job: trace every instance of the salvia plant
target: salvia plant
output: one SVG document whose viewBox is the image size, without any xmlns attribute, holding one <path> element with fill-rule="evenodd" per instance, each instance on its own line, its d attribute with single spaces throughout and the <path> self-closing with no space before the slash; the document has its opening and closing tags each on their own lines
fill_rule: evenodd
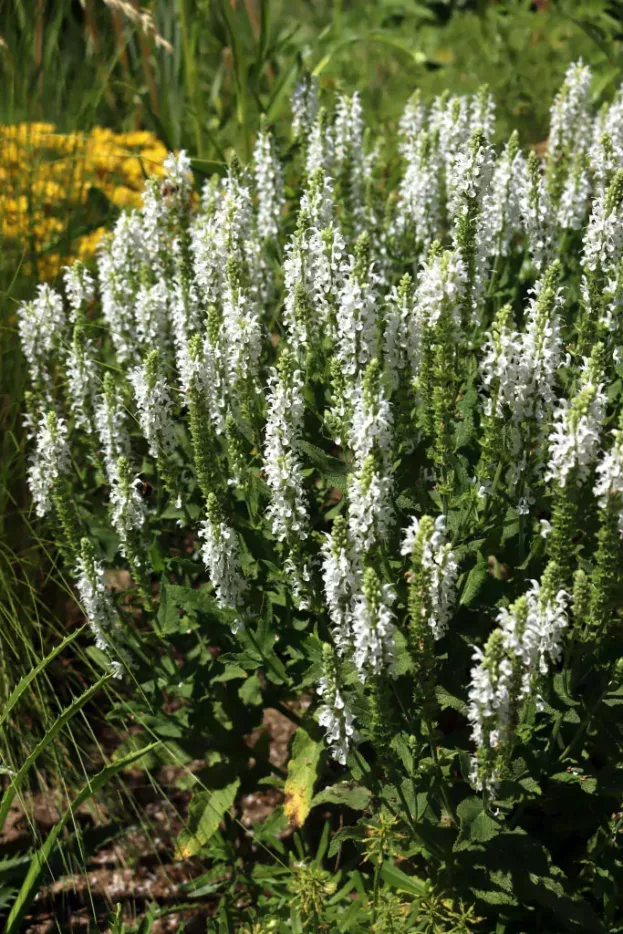
<svg viewBox="0 0 623 934">
<path fill-rule="evenodd" d="M 357 95 L 321 100 L 315 78 L 303 80 L 293 95 L 292 140 L 276 140 L 264 125 L 247 168 L 236 159 L 197 194 L 186 153 L 168 157 L 164 179 L 147 183 L 142 209 L 122 214 L 99 248 L 96 269 L 67 269 L 64 295 L 44 284 L 20 312 L 20 332 L 31 379 L 26 416 L 32 440 L 29 480 L 36 513 L 48 519 L 94 636 L 93 654 L 117 678 L 136 719 L 182 764 L 203 758 L 180 855 L 208 852 L 228 884 L 228 915 L 254 931 L 622 931 L 623 645 L 621 568 L 623 527 L 623 153 L 622 94 L 597 114 L 592 105 L 590 71 L 580 62 L 571 66 L 551 110 L 551 133 L 545 158 L 523 152 L 517 135 L 494 147 L 495 106 L 486 88 L 474 96 L 408 100 L 396 139 L 374 139 Z M 267 744 L 248 740 L 269 707 L 296 724 L 287 774 L 272 762 Z M 266 785 L 283 792 L 282 804 L 251 832 L 233 818 L 239 798 Z M 119 569 L 129 572 L 130 589 L 119 595 Z"/>
</svg>

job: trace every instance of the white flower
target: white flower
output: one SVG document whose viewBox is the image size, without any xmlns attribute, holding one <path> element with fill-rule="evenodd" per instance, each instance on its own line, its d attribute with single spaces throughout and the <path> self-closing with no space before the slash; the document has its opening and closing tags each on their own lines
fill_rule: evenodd
<svg viewBox="0 0 623 934">
<path fill-rule="evenodd" d="M 457 342 L 461 333 L 461 309 L 465 294 L 465 287 L 467 276 L 464 263 L 458 252 L 445 251 L 436 253 L 423 262 L 415 296 L 415 307 L 410 341 L 413 348 L 411 355 L 411 364 L 414 377 L 419 372 L 421 337 L 423 329 L 434 330 L 443 315 L 449 316 Z"/>
<path fill-rule="evenodd" d="M 468 146 L 458 154 L 453 167 L 448 208 L 453 224 L 453 246 L 461 255 L 466 266 L 469 304 L 469 311 L 477 312 L 485 288 L 490 258 L 494 253 L 497 219 L 492 212 L 483 211 L 485 193 L 488 189 L 493 170 L 494 160 L 493 151 L 481 134 L 475 133 L 471 138 Z"/>
<path fill-rule="evenodd" d="M 336 103 L 334 128 L 335 140 L 335 174 L 348 169 L 348 206 L 352 216 L 356 235 L 362 232 L 366 221 L 365 198 L 366 185 L 371 176 L 372 162 L 364 147 L 364 134 L 363 113 L 359 96 L 357 92 L 350 98 L 344 95 L 339 96 Z"/>
<path fill-rule="evenodd" d="M 337 323 L 337 344 L 336 353 L 345 382 L 345 393 L 347 401 L 351 400 L 358 390 L 360 379 L 366 366 L 372 359 L 380 357 L 381 343 L 381 334 L 376 291 L 370 277 L 363 277 L 355 267 L 354 257 L 350 256 L 344 265 L 344 280 L 338 296 Z"/>
<path fill-rule="evenodd" d="M 192 191 L 193 183 L 193 176 L 191 160 L 185 150 L 180 150 L 178 154 L 170 152 L 164 161 L 163 166 L 166 174 L 166 178 L 162 186 L 165 191 L 165 198 L 169 199 L 175 207 L 185 206 Z"/>
<path fill-rule="evenodd" d="M 335 211 L 331 180 L 317 172 L 302 197 L 299 219 L 299 228 L 285 248 L 284 271 L 285 297 L 283 319 L 290 338 L 290 343 L 299 361 L 304 364 L 307 352 L 320 349 L 324 337 L 333 332 L 335 326 L 334 309 L 337 303 L 337 295 L 343 279 L 344 240 L 333 219 Z M 300 219 L 307 221 L 304 228 Z"/>
<path fill-rule="evenodd" d="M 235 405 L 238 396 L 236 389 L 238 385 L 244 384 L 258 390 L 259 363 L 262 346 L 263 329 L 257 304 L 246 291 L 227 285 L 223 301 L 223 328 L 225 349 L 231 389 L 230 400 Z"/>
<path fill-rule="evenodd" d="M 598 128 L 603 125 L 597 117 L 594 126 L 594 137 L 589 152 L 590 171 L 595 183 L 596 194 L 603 194 L 607 189 L 610 180 L 614 173 L 621 164 L 623 152 L 619 149 L 617 150 L 613 144 L 611 135 L 601 129 L 598 133 Z"/>
<path fill-rule="evenodd" d="M 392 476 L 381 467 L 381 471 L 376 465 L 374 455 L 369 455 L 358 470 L 354 473 L 348 489 L 349 511 L 349 530 L 356 547 L 364 553 L 371 551 L 373 547 L 387 539 L 394 520 L 393 493 L 394 486 Z"/>
<path fill-rule="evenodd" d="M 196 356 L 192 356 L 188 342 L 178 348 L 178 367 L 182 392 L 188 393 L 192 386 L 197 392 L 209 415 L 215 432 L 220 435 L 225 433 L 228 383 L 226 378 L 225 367 L 226 362 L 223 358 L 222 345 L 219 339 L 214 345 L 208 332 Z"/>
<path fill-rule="evenodd" d="M 585 360 L 585 370 L 581 388 L 571 402 L 562 398 L 555 414 L 555 423 L 549 438 L 549 464 L 546 480 L 557 480 L 561 488 L 565 486 L 570 473 L 576 469 L 579 483 L 586 481 L 597 458 L 602 425 L 605 416 L 606 398 L 603 384 L 595 382 L 595 375 L 589 366 L 589 362 Z"/>
<path fill-rule="evenodd" d="M 448 207 L 451 218 L 455 221 L 467 208 L 468 204 L 474 202 L 481 208 L 483 200 L 491 181 L 494 168 L 494 156 L 492 148 L 484 140 L 475 136 L 470 139 L 470 144 L 458 152 L 454 162 L 452 176 L 450 180 L 450 195 Z"/>
<path fill-rule="evenodd" d="M 147 521 L 147 508 L 141 492 L 143 481 L 137 477 L 133 482 L 129 482 L 129 478 L 124 476 L 119 478 L 117 469 L 117 477 L 111 487 L 110 494 L 111 514 L 111 523 L 121 541 L 121 552 L 124 557 L 128 557 L 126 545 L 132 533 L 142 532 Z"/>
<path fill-rule="evenodd" d="M 621 204 L 617 203 L 617 199 L 608 197 L 608 193 L 601 193 L 593 200 L 591 214 L 584 238 L 582 264 L 584 269 L 593 272 L 599 269 L 606 271 L 613 269 L 623 257 L 623 231 L 621 230 L 622 216 Z"/>
<path fill-rule="evenodd" d="M 399 122 L 398 133 L 398 147 L 401 154 L 408 160 L 418 139 L 426 124 L 426 110 L 421 101 L 420 91 L 416 91 L 406 104 Z"/>
<path fill-rule="evenodd" d="M 478 93 L 471 96 L 470 117 L 470 130 L 472 133 L 477 129 L 481 129 L 486 139 L 490 140 L 493 135 L 495 124 L 495 102 L 492 94 L 487 90 L 485 85 Z"/>
<path fill-rule="evenodd" d="M 510 446 L 513 459 L 509 486 L 515 487 L 526 474 L 529 457 L 531 471 L 541 470 L 540 452 L 547 435 L 555 399 L 557 372 L 562 362 L 563 346 L 561 331 L 562 289 L 557 285 L 558 269 L 554 263 L 532 289 L 526 316 L 525 331 L 517 333 L 509 330 L 500 336 L 501 353 L 494 371 L 499 377 L 499 388 L 497 414 L 501 414 L 505 405 L 510 413 Z"/>
<path fill-rule="evenodd" d="M 487 333 L 483 347 L 485 353 L 481 365 L 481 374 L 484 389 L 489 393 L 485 403 L 485 415 L 498 417 L 502 416 L 505 406 L 513 406 L 519 378 L 519 355 L 522 335 L 510 326 L 512 320 L 510 314 L 502 309 L 495 321 L 493 330 Z"/>
<path fill-rule="evenodd" d="M 168 286 L 166 280 L 162 279 L 152 285 L 141 285 L 136 294 L 134 308 L 137 335 L 143 348 L 148 351 L 156 347 L 164 350 L 168 345 L 169 315 L 169 303 L 170 299 Z"/>
<path fill-rule="evenodd" d="M 408 145 L 404 144 L 403 152 L 407 161 L 405 172 L 400 184 L 395 222 L 395 233 L 399 236 L 411 230 L 418 252 L 425 253 L 439 232 L 441 225 L 441 207 L 443 172 L 443 159 L 438 147 L 436 137 L 424 132 Z"/>
<path fill-rule="evenodd" d="M 350 630 L 350 617 L 353 598 L 360 591 L 362 575 L 362 569 L 358 554 L 352 546 L 344 520 L 340 517 L 335 521 L 332 533 L 327 535 L 321 546 L 323 582 L 327 608 L 333 626 L 332 635 L 338 654 L 343 655 L 352 647 L 352 638 Z"/>
<path fill-rule="evenodd" d="M 166 378 L 149 372 L 149 362 L 130 371 L 128 377 L 133 387 L 137 406 L 137 416 L 143 434 L 148 443 L 150 455 L 155 458 L 170 455 L 175 447 L 175 439 L 173 414 L 175 406 Z"/>
<path fill-rule="evenodd" d="M 274 367 L 268 381 L 268 417 L 266 427 L 264 449 L 264 470 L 267 484 L 271 493 L 271 500 L 267 513 L 275 537 L 282 542 L 291 539 L 306 539 L 308 532 L 308 505 L 304 485 L 298 443 L 300 438 L 304 408 L 302 374 L 284 357 L 279 373 Z"/>
<path fill-rule="evenodd" d="M 399 288 L 393 287 L 386 299 L 383 333 L 383 357 L 386 376 L 390 392 L 394 393 L 398 388 L 401 374 L 408 369 L 414 376 L 417 372 L 419 358 L 421 335 L 419 325 L 415 315 L 415 294 L 410 277 L 406 276 L 401 282 Z"/>
<path fill-rule="evenodd" d="M 321 168 L 327 173 L 332 174 L 335 156 L 334 136 L 332 127 L 326 111 L 322 109 L 318 114 L 314 121 L 309 134 L 305 159 L 305 171 L 307 178 L 311 179 L 315 172 Z"/>
<path fill-rule="evenodd" d="M 323 677 L 319 682 L 317 690 L 319 695 L 325 697 L 328 702 L 320 706 L 317 713 L 319 725 L 325 728 L 325 739 L 335 760 L 341 764 L 346 765 L 347 756 L 353 745 L 357 742 L 358 734 L 354 724 L 354 715 L 349 706 L 348 699 L 337 688 L 329 684 L 327 678 Z"/>
<path fill-rule="evenodd" d="M 527 236 L 528 246 L 532 260 L 537 269 L 541 272 L 550 261 L 554 251 L 555 227 L 555 212 L 546 185 L 541 164 L 536 155 L 531 153 L 523 189 L 520 193 L 520 204 L 524 228 Z"/>
<path fill-rule="evenodd" d="M 136 212 L 121 214 L 114 226 L 112 235 L 103 239 L 98 248 L 98 277 L 103 315 L 108 326 L 118 359 L 122 363 L 138 359 L 135 317 L 135 301 L 139 286 L 141 269 L 148 259 L 144 246 L 143 232 L 140 215 Z"/>
<path fill-rule="evenodd" d="M 551 158 L 564 151 L 572 153 L 585 151 L 590 143 L 592 124 L 589 105 L 591 70 L 580 61 L 569 65 L 564 82 L 553 103 L 550 114 L 550 131 L 548 145 L 548 150 Z"/>
<path fill-rule="evenodd" d="M 277 239 L 280 230 L 281 216 L 284 202 L 282 169 L 276 154 L 272 134 L 265 132 L 260 132 L 257 137 L 254 152 L 254 166 L 255 182 L 258 199 L 258 206 L 257 223 L 260 236 L 264 239 Z"/>
<path fill-rule="evenodd" d="M 354 660 L 361 681 L 365 681 L 369 675 L 393 674 L 395 625 L 392 607 L 395 601 L 395 593 L 390 584 L 381 584 L 372 568 L 368 568 L 365 573 L 362 591 L 356 596 L 353 608 L 351 623 L 354 645 Z"/>
<path fill-rule="evenodd" d="M 260 238 L 249 185 L 244 178 L 239 179 L 232 175 L 222 180 L 215 190 L 208 182 L 204 188 L 203 201 L 205 208 L 190 226 L 191 249 L 196 288 L 200 299 L 206 307 L 220 304 L 223 294 L 230 285 L 228 268 L 233 260 L 253 307 L 253 312 L 256 316 L 271 296 L 273 291 L 269 265 Z"/>
<path fill-rule="evenodd" d="M 242 606 L 246 587 L 240 564 L 240 547 L 236 533 L 224 521 L 209 517 L 200 525 L 199 536 L 205 541 L 200 552 L 215 591 L 218 605 L 222 608 L 237 609 Z M 238 619 L 235 631 L 243 624 Z"/>
<path fill-rule="evenodd" d="M 428 609 L 427 623 L 431 630 L 435 640 L 442 638 L 446 631 L 453 614 L 456 597 L 456 583 L 458 575 L 458 565 L 453 551 L 445 536 L 445 516 L 439 515 L 430 529 L 430 534 L 420 535 L 420 546 L 418 557 L 421 567 L 425 573 L 426 591 L 421 604 Z M 412 517 L 410 526 L 403 530 L 402 555 L 411 557 L 414 551 L 414 547 L 419 531 L 424 529 L 416 517 Z"/>
<path fill-rule="evenodd" d="M 35 506 L 38 517 L 44 517 L 52 508 L 52 496 L 55 485 L 59 478 L 69 473 L 71 460 L 68 442 L 68 431 L 64 419 L 57 417 L 55 412 L 51 411 L 40 416 L 35 442 L 35 449 L 30 458 L 30 465 L 28 471 L 28 482 Z"/>
<path fill-rule="evenodd" d="M 520 347 L 517 362 L 517 372 L 513 404 L 515 420 L 522 420 L 534 416 L 542 420 L 554 400 L 554 388 L 557 371 L 561 363 L 563 347 L 560 316 L 563 305 L 563 291 L 555 284 L 551 285 L 547 279 L 541 279 L 535 285 L 529 301 L 526 328 L 520 339 Z"/>
<path fill-rule="evenodd" d="M 141 213 L 141 223 L 144 249 L 147 257 L 147 261 L 155 278 L 159 280 L 170 272 L 172 259 L 174 255 L 174 242 L 180 232 L 180 226 L 188 207 L 193 184 L 193 177 L 190 160 L 183 149 L 177 156 L 171 152 L 164 162 L 165 178 L 161 181 L 151 178 L 145 183 Z"/>
<path fill-rule="evenodd" d="M 617 169 L 623 165 L 623 94 L 620 87 L 613 101 L 607 106 L 601 108 L 593 123 L 592 142 L 589 153 L 592 171 L 598 191 L 602 192 L 606 189 L 611 177 Z"/>
<path fill-rule="evenodd" d="M 349 443 L 354 453 L 356 466 L 362 467 L 367 456 L 376 451 L 378 455 L 377 459 L 389 472 L 393 442 L 394 429 L 391 405 L 387 398 L 379 375 L 375 380 L 368 380 L 364 377 L 363 386 L 354 403 L 352 420 L 349 429 Z"/>
<path fill-rule="evenodd" d="M 507 256 L 514 238 L 521 229 L 521 200 L 527 184 L 526 167 L 523 153 L 517 149 L 516 135 L 506 146 L 495 166 L 490 187 L 483 198 L 483 218 L 480 236 L 484 242 L 484 248 L 489 256 Z"/>
<path fill-rule="evenodd" d="M 557 214 L 558 225 L 564 230 L 568 229 L 579 230 L 584 226 L 592 189 L 586 158 L 580 156 L 574 162 L 565 180 L 558 207 Z"/>
<path fill-rule="evenodd" d="M 286 295 L 284 307 L 284 321 L 291 337 L 293 346 L 299 358 L 304 348 L 320 348 L 323 338 L 334 335 L 335 325 L 335 309 L 337 305 L 339 292 L 343 284 L 346 266 L 344 260 L 346 252 L 344 240 L 339 228 L 332 224 L 325 231 L 312 227 L 305 231 L 286 248 L 286 258 L 284 264 Z M 301 296 L 305 302 L 304 309 L 300 303 Z"/>
<path fill-rule="evenodd" d="M 87 434 L 91 434 L 93 430 L 92 416 L 95 407 L 98 377 L 94 341 L 77 333 L 67 355 L 66 366 L 69 405 L 74 418 L 75 426 L 84 430 Z"/>
<path fill-rule="evenodd" d="M 95 296 L 95 281 L 86 267 L 81 262 L 76 262 L 71 266 L 64 267 L 63 275 L 68 301 L 70 308 L 70 320 L 74 323 L 77 314 L 82 308 L 93 300 Z"/>
<path fill-rule="evenodd" d="M 95 428 L 102 450 L 102 455 L 109 484 L 112 486 L 116 481 L 118 476 L 117 466 L 120 457 L 129 458 L 131 449 L 129 435 L 126 428 L 127 414 L 121 393 L 111 374 L 107 374 L 104 383 L 104 391 L 97 401 L 95 408 Z"/>
<path fill-rule="evenodd" d="M 471 133 L 470 108 L 470 99 L 464 96 L 447 98 L 443 96 L 435 100 L 431 108 L 429 123 L 429 131 L 439 133 L 439 147 L 445 166 L 446 191 L 448 198 L 452 189 L 454 168 L 458 153 L 467 145 Z"/>
<path fill-rule="evenodd" d="M 498 628 L 490 637 L 485 650 L 475 649 L 473 658 L 476 663 L 471 673 L 468 714 L 472 729 L 472 737 L 484 759 L 475 763 L 471 779 L 476 788 L 490 787 L 494 789 L 500 777 L 494 764 L 493 768 L 487 751 L 502 749 L 510 743 L 520 708 L 526 700 L 537 695 L 538 678 L 547 675 L 550 662 L 560 659 L 563 633 L 568 624 L 567 613 L 568 595 L 563 591 L 552 588 L 551 564 L 544 574 L 542 586 L 534 580 L 528 593 L 508 609 L 502 607 L 497 616 Z"/>
<path fill-rule="evenodd" d="M 49 381 L 48 368 L 54 353 L 62 341 L 66 319 L 62 298 L 58 293 L 47 285 L 43 284 L 37 287 L 37 297 L 31 302 L 20 306 L 18 310 L 18 325 L 22 349 L 28 363 L 32 382 L 36 385 L 40 380 Z"/>
<path fill-rule="evenodd" d="M 84 548 L 83 555 L 78 559 L 77 568 L 78 579 L 76 584 L 88 623 L 94 635 L 97 648 L 109 655 L 119 655 L 119 649 L 111 644 L 111 632 L 119 639 L 119 619 L 105 584 L 105 570 L 103 564 Z M 119 679 L 122 675 L 122 667 L 118 659 L 109 660 L 113 676 Z"/>
<path fill-rule="evenodd" d="M 588 225 L 584 238 L 582 264 L 583 269 L 582 288 L 582 297 L 589 315 L 595 316 L 594 299 L 599 303 L 606 297 L 604 316 L 600 323 L 610 328 L 620 307 L 621 271 L 621 262 L 623 258 L 623 175 L 619 172 L 615 176 L 607 191 L 602 192 L 594 199 Z"/>
<path fill-rule="evenodd" d="M 614 443 L 610 450 L 604 454 L 596 469 L 597 479 L 594 489 L 594 494 L 601 509 L 606 509 L 612 505 L 618 510 L 618 525 L 620 534 L 623 538 L 623 510 L 622 506 L 623 488 L 623 432 L 620 428 L 613 431 Z"/>
<path fill-rule="evenodd" d="M 291 98 L 292 120 L 292 131 L 294 139 L 307 138 L 317 115 L 319 103 L 318 98 L 318 79 L 314 76 L 306 75 L 296 83 Z"/>
</svg>

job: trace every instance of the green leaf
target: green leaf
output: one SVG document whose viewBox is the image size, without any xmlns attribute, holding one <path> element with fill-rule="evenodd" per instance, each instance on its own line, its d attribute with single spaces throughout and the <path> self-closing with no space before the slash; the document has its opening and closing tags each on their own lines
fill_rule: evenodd
<svg viewBox="0 0 623 934">
<path fill-rule="evenodd" d="M 362 842 L 365 838 L 365 828 L 358 826 L 345 827 L 336 832 L 331 841 L 328 852 L 329 858 L 336 854 L 344 842 L 350 840 L 358 842 Z"/>
<path fill-rule="evenodd" d="M 318 774 L 321 754 L 324 748 L 324 740 L 314 738 L 305 726 L 300 725 L 295 733 L 292 746 L 292 753 L 287 769 L 288 773 L 284 789 L 285 795 L 284 811 L 291 824 L 302 827 L 312 806 L 313 790 Z"/>
<path fill-rule="evenodd" d="M 227 662 L 224 667 L 223 671 L 216 675 L 212 676 L 211 680 L 215 683 L 226 682 L 232 680 L 247 678 L 247 671 L 238 664 L 234 662 Z M 219 662 L 223 662 L 223 656 L 219 656 Z"/>
<path fill-rule="evenodd" d="M 185 859 L 195 855 L 202 849 L 218 829 L 225 814 L 233 804 L 241 781 L 237 777 L 233 782 L 220 789 L 213 791 L 202 791 L 194 795 L 190 803 L 187 824 L 178 837 L 176 849 L 176 859 Z"/>
<path fill-rule="evenodd" d="M 257 674 L 253 674 L 246 679 L 238 691 L 238 695 L 244 703 L 253 706 L 259 706 L 262 702 L 262 695 L 259 678 Z"/>
<path fill-rule="evenodd" d="M 588 794 L 594 794 L 597 789 L 597 779 L 593 776 L 587 775 L 577 770 L 559 772 L 551 776 L 551 781 L 561 784 L 566 784 L 577 785 Z"/>
<path fill-rule="evenodd" d="M 344 782 L 327 787 L 314 796 L 311 802 L 311 808 L 321 804 L 334 804 L 347 806 L 354 810 L 364 810 L 368 807 L 372 794 L 367 788 Z"/>
<path fill-rule="evenodd" d="M 443 686 L 437 685 L 435 688 L 435 692 L 436 698 L 442 710 L 449 708 L 455 710 L 465 716 L 467 715 L 467 706 L 466 702 L 449 693 Z"/>
<path fill-rule="evenodd" d="M 575 700 L 568 694 L 565 683 L 565 678 L 562 672 L 556 672 L 554 675 L 552 684 L 557 697 L 567 706 L 572 706 L 574 707 L 579 705 L 579 701 Z"/>
<path fill-rule="evenodd" d="M 477 564 L 472 567 L 468 574 L 464 584 L 460 599 L 460 605 L 465 606 L 470 606 L 477 596 L 489 575 L 487 562 L 482 553 L 479 553 L 478 557 Z"/>
<path fill-rule="evenodd" d="M 171 634 L 179 632 L 181 628 L 185 630 L 188 626 L 188 621 L 181 623 L 185 616 L 193 620 L 197 620 L 197 614 L 201 612 L 220 619 L 221 613 L 209 587 L 203 587 L 199 589 L 172 584 L 163 576 L 161 584 L 160 597 L 160 605 L 158 613 L 158 620 L 164 634 Z"/>
<path fill-rule="evenodd" d="M 382 867 L 380 874 L 382 878 L 389 886 L 417 897 L 425 897 L 428 893 L 427 884 L 415 877 L 407 875 L 390 862 L 385 862 Z"/>
<path fill-rule="evenodd" d="M 193 172 L 203 176 L 208 177 L 217 174 L 222 177 L 226 175 L 228 170 L 228 165 L 224 162 L 193 157 L 190 160 Z"/>
<path fill-rule="evenodd" d="M 302 439 L 299 443 L 300 449 L 305 453 L 310 461 L 319 471 L 322 477 L 334 487 L 342 492 L 346 492 L 348 485 L 348 467 L 345 462 L 333 457 L 314 445 Z"/>
<path fill-rule="evenodd" d="M 482 799 L 476 796 L 472 796 L 463 800 L 457 808 L 457 815 L 460 826 L 460 832 L 454 847 L 455 852 L 466 849 L 473 843 L 484 843 L 496 836 L 501 831 L 501 825 L 485 811 Z"/>
</svg>

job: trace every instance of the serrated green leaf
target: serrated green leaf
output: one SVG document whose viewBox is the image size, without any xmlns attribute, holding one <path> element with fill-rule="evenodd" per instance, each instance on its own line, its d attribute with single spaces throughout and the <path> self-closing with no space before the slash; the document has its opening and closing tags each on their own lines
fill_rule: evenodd
<svg viewBox="0 0 623 934">
<path fill-rule="evenodd" d="M 348 479 L 349 473 L 347 464 L 340 460 L 331 456 L 315 445 L 302 439 L 299 443 L 300 448 L 306 455 L 309 460 L 320 473 L 324 479 L 341 492 L 346 492 L 348 487 Z"/>
<path fill-rule="evenodd" d="M 467 706 L 466 702 L 452 695 L 442 685 L 436 685 L 435 690 L 436 699 L 442 710 L 449 708 L 455 710 L 465 716 L 467 715 Z"/>
<path fill-rule="evenodd" d="M 463 800 L 457 807 L 457 816 L 459 820 L 460 830 L 454 849 L 458 851 L 469 848 L 470 844 L 487 842 L 499 834 L 502 828 L 501 824 L 493 818 L 485 811 L 482 799 L 476 796 L 472 796 Z"/>
<path fill-rule="evenodd" d="M 459 603 L 463 606 L 470 606 L 477 596 L 489 576 L 488 569 L 488 565 L 482 553 L 479 553 L 477 564 L 473 566 L 467 575 L 462 591 Z"/>
<path fill-rule="evenodd" d="M 222 615 L 212 593 L 205 587 L 199 589 L 171 584 L 163 575 L 160 592 L 160 605 L 158 613 L 158 620 L 163 632 L 168 635 L 179 632 L 181 627 L 186 629 L 188 624 L 181 622 L 185 616 L 195 620 L 199 611 L 219 619 Z"/>
</svg>

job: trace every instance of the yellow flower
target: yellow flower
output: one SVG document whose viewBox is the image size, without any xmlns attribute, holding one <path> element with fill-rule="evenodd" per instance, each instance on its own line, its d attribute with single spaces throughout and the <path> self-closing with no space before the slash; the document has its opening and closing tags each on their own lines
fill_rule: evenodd
<svg viewBox="0 0 623 934">
<path fill-rule="evenodd" d="M 61 240 L 71 224 L 79 225 L 82 217 L 87 224 L 92 222 L 93 203 L 88 191 L 94 186 L 120 209 L 140 206 L 142 190 L 146 176 L 163 174 L 162 165 L 167 154 L 166 148 L 150 131 L 142 130 L 119 133 L 104 127 L 93 127 L 89 132 L 57 133 L 55 124 L 39 122 L 0 126 L 0 221 L 4 253 L 14 259 L 26 250 L 46 251 Z M 67 261 L 73 258 L 89 260 L 93 255 L 105 229 L 101 227 L 74 240 L 70 247 L 70 256 L 46 252 L 36 257 L 37 275 L 52 279 Z"/>
<path fill-rule="evenodd" d="M 102 238 L 107 232 L 106 228 L 102 226 L 88 234 L 78 238 L 75 244 L 76 248 L 76 258 L 82 261 L 86 261 L 94 256 L 97 247 Z"/>
</svg>

